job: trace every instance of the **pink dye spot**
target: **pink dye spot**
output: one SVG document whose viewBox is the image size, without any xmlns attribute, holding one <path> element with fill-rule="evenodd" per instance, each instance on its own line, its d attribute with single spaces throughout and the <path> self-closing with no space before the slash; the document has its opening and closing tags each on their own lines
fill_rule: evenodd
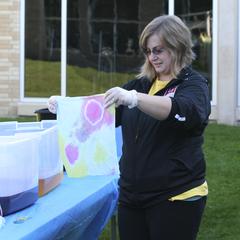
<svg viewBox="0 0 240 240">
<path fill-rule="evenodd" d="M 65 153 L 67 157 L 70 164 L 74 164 L 75 162 L 78 158 L 78 150 L 77 146 L 76 146 L 72 144 L 68 144 L 65 149 Z"/>
<path fill-rule="evenodd" d="M 102 119 L 103 118 L 104 110 L 103 106 L 97 101 L 93 99 L 91 100 L 89 100 L 86 105 L 84 111 L 84 115 L 87 120 L 90 124 L 94 126 L 99 123 Z"/>
</svg>

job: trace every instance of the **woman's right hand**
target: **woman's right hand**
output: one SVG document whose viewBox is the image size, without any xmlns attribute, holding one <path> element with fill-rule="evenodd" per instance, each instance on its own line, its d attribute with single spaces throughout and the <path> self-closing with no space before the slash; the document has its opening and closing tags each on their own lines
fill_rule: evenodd
<svg viewBox="0 0 240 240">
<path fill-rule="evenodd" d="M 113 103 L 117 107 L 121 105 L 128 106 L 128 108 L 132 108 L 137 106 L 138 104 L 137 92 L 134 90 L 127 90 L 120 87 L 114 87 L 110 89 L 105 93 L 105 108 L 107 108 L 111 106 Z"/>
</svg>

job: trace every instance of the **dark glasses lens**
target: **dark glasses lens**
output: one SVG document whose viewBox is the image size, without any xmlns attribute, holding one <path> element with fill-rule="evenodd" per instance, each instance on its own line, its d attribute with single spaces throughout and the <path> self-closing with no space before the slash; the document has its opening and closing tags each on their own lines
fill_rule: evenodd
<svg viewBox="0 0 240 240">
<path fill-rule="evenodd" d="M 148 55 L 149 55 L 149 51 L 150 52 L 148 48 L 142 48 L 142 50 L 143 54 Z"/>
<path fill-rule="evenodd" d="M 149 56 L 152 52 L 152 54 L 157 55 L 161 54 L 164 50 L 165 49 L 159 46 L 155 46 L 157 47 L 152 48 L 152 50 L 148 48 L 142 48 L 143 53 L 147 56 Z"/>
</svg>

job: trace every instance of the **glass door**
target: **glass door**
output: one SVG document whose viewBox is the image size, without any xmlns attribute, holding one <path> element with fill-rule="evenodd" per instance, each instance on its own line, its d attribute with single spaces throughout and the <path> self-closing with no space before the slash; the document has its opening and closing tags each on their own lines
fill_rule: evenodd
<svg viewBox="0 0 240 240">
<path fill-rule="evenodd" d="M 24 97 L 48 97 L 52 95 L 59 95 L 61 86 L 60 81 L 61 57 L 61 0 L 45 0 L 37 1 L 25 0 L 25 68 L 24 91 Z"/>
</svg>

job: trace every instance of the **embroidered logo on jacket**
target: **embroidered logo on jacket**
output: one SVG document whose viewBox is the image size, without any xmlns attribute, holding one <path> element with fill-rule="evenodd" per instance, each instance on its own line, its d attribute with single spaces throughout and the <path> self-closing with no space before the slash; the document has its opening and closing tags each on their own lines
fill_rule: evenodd
<svg viewBox="0 0 240 240">
<path fill-rule="evenodd" d="M 164 96 L 173 97 L 174 97 L 176 90 L 178 86 L 175 86 L 175 87 L 168 89 L 165 91 Z"/>
<path fill-rule="evenodd" d="M 179 114 L 176 114 L 175 117 L 178 121 L 182 122 L 186 121 L 186 117 L 183 116 L 182 118 Z"/>
</svg>

